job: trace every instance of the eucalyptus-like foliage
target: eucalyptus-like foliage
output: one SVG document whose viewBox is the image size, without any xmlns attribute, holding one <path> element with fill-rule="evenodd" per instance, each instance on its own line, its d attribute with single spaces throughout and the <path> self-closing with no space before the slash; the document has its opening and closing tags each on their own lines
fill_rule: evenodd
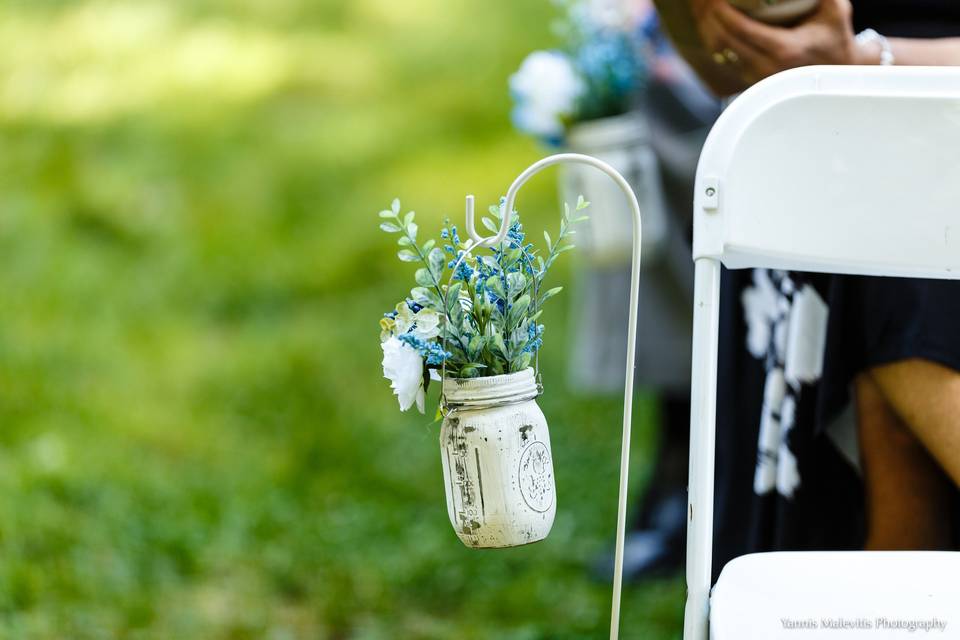
<svg viewBox="0 0 960 640">
<path fill-rule="evenodd" d="M 518 214 L 513 212 L 507 236 L 500 245 L 467 252 L 468 242 L 460 237 L 457 228 L 446 219 L 437 240 L 420 241 L 415 212 L 401 213 L 400 202 L 394 199 L 391 208 L 380 212 L 382 231 L 397 235 L 398 257 L 403 262 L 416 263 L 415 284 L 405 301 L 381 320 L 381 340 L 399 339 L 417 351 L 424 360 L 423 381 L 428 384 L 431 369 L 443 370 L 447 377 L 471 378 L 517 372 L 530 366 L 542 345 L 543 325 L 539 323 L 544 303 L 561 291 L 562 287 L 545 288 L 544 283 L 550 269 L 561 254 L 573 248 L 574 225 L 587 219 L 582 212 L 590 205 L 581 196 L 573 209 L 565 205 L 556 239 L 544 232 L 544 251 L 528 241 Z M 480 222 L 494 235 L 502 222 L 504 203 L 502 199 L 500 206 L 491 206 Z M 418 332 L 418 324 L 434 323 L 439 314 L 439 331 L 428 333 Z M 436 333 L 429 340 L 420 337 Z"/>
</svg>

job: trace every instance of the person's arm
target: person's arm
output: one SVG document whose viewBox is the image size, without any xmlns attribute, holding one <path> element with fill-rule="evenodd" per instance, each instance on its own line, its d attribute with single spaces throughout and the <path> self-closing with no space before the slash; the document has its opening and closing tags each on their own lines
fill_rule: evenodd
<svg viewBox="0 0 960 640">
<path fill-rule="evenodd" d="M 960 38 L 923 39 L 889 38 L 896 64 L 901 65 L 936 66 L 960 66 Z M 867 60 L 866 64 L 877 64 L 877 54 Z"/>
<path fill-rule="evenodd" d="M 698 30 L 698 26 L 690 0 L 654 0 L 661 21 L 676 50 L 694 70 L 709 88 L 717 94 L 723 96 L 738 92 L 744 88 L 744 82 L 737 70 L 716 64 L 713 56 L 714 52 L 707 49 Z"/>
<path fill-rule="evenodd" d="M 719 94 L 726 95 L 739 91 L 764 78 L 786 69 L 817 64 L 848 65 L 875 65 L 881 63 L 881 47 L 879 43 L 857 44 L 852 23 L 852 9 L 849 0 L 822 0 L 819 9 L 800 24 L 790 27 L 773 26 L 754 20 L 728 4 L 727 0 L 659 0 L 667 30 L 683 30 L 684 47 L 678 49 L 708 85 Z M 889 38 L 896 65 L 960 66 L 960 38 L 922 39 Z"/>
</svg>

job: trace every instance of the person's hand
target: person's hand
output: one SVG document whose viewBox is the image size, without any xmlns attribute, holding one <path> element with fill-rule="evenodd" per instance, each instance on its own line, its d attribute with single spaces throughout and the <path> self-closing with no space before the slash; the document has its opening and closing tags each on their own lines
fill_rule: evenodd
<svg viewBox="0 0 960 640">
<path fill-rule="evenodd" d="M 749 17 L 723 0 L 690 0 L 702 39 L 717 65 L 736 68 L 747 86 L 778 72 L 801 66 L 824 64 L 835 65 L 876 64 L 876 60 L 870 59 L 871 52 L 863 50 L 856 42 L 852 24 L 852 8 L 849 0 L 822 0 L 818 9 L 801 23 L 790 28 L 768 25 Z"/>
</svg>

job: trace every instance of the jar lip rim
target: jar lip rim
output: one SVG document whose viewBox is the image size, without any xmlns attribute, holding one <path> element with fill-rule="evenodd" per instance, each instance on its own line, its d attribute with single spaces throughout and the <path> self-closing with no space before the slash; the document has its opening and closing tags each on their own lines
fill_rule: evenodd
<svg viewBox="0 0 960 640">
<path fill-rule="evenodd" d="M 527 377 L 534 379 L 534 370 L 531 366 L 519 371 L 491 376 L 482 376 L 470 378 L 457 378 L 448 376 L 442 380 L 445 385 L 449 382 L 462 385 L 468 382 L 473 383 L 484 381 L 488 384 L 493 384 L 499 382 L 505 382 L 511 379 L 518 381 Z"/>
<path fill-rule="evenodd" d="M 482 407 L 501 404 L 511 404 L 534 399 L 540 394 L 534 370 L 529 368 L 508 374 L 475 378 L 446 378 L 443 382 L 443 393 L 445 405 L 452 407 Z"/>
</svg>

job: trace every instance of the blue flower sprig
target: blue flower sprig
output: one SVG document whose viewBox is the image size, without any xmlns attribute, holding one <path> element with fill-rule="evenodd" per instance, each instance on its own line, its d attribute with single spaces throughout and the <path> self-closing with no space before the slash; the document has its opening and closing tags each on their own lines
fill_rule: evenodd
<svg viewBox="0 0 960 640">
<path fill-rule="evenodd" d="M 423 358 L 424 381 L 429 381 L 431 370 L 445 368 L 447 376 L 465 378 L 497 375 L 519 371 L 530 366 L 543 344 L 544 325 L 538 323 L 544 302 L 562 291 L 562 286 L 544 290 L 543 284 L 550 269 L 560 254 L 573 249 L 574 225 L 587 219 L 581 212 L 590 204 L 580 196 L 574 210 L 565 204 L 556 241 L 545 231 L 546 251 L 542 253 L 527 237 L 518 213 L 512 212 L 510 227 L 503 243 L 488 249 L 467 253 L 468 244 L 462 240 L 456 226 L 445 220 L 437 241 L 430 239 L 420 244 L 414 211 L 402 215 L 399 201 L 394 199 L 391 208 L 380 212 L 382 231 L 398 235 L 398 257 L 401 261 L 421 264 L 413 276 L 417 285 L 411 290 L 407 303 L 381 320 L 382 340 L 396 337 Z M 480 222 L 495 234 L 502 223 L 505 203 L 501 198 L 500 206 L 491 206 Z M 417 324 L 427 313 L 439 318 L 439 328 L 427 339 L 418 334 Z"/>
</svg>

